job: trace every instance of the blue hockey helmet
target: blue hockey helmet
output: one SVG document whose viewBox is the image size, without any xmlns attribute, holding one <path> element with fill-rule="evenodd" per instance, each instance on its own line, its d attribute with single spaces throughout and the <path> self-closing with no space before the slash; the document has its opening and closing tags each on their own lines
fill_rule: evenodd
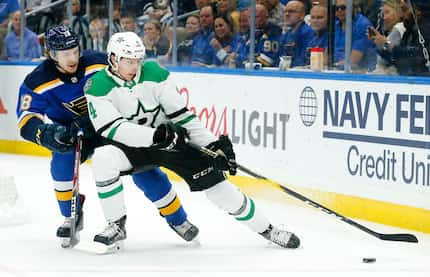
<svg viewBox="0 0 430 277">
<path fill-rule="evenodd" d="M 51 50 L 58 51 L 71 49 L 79 46 L 79 39 L 75 32 L 70 28 L 66 26 L 62 25 L 58 25 L 50 28 L 45 32 L 45 46 L 47 50 Z"/>
</svg>

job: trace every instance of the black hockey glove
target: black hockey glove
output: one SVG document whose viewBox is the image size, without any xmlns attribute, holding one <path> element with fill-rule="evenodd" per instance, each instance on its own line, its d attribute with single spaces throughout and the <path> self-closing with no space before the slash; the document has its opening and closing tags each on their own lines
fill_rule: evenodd
<svg viewBox="0 0 430 277">
<path fill-rule="evenodd" d="M 65 153 L 73 151 L 74 147 L 74 141 L 72 136 L 70 136 L 70 131 L 64 126 L 55 123 L 53 124 L 41 124 L 36 131 L 36 142 L 40 145 L 44 146 L 53 152 L 61 153 Z"/>
<path fill-rule="evenodd" d="M 164 123 L 158 126 L 155 131 L 153 137 L 153 144 L 152 146 L 160 149 L 164 149 L 169 150 L 175 147 L 175 146 L 179 146 L 184 145 L 189 138 L 189 136 L 186 129 L 182 127 L 177 126 L 170 122 Z"/>
<path fill-rule="evenodd" d="M 83 134 L 84 139 L 92 139 L 97 135 L 95 130 L 92 124 L 88 114 L 85 114 L 78 117 L 73 120 L 70 126 L 70 135 L 74 138 L 76 138 L 78 130 L 82 130 L 84 135 Z"/>
<path fill-rule="evenodd" d="M 231 175 L 236 175 L 237 171 L 237 165 L 235 159 L 235 155 L 231 141 L 227 136 L 221 135 L 217 141 L 213 142 L 206 147 L 207 148 L 219 154 L 213 161 L 213 164 L 216 169 L 221 170 L 228 170 Z"/>
</svg>

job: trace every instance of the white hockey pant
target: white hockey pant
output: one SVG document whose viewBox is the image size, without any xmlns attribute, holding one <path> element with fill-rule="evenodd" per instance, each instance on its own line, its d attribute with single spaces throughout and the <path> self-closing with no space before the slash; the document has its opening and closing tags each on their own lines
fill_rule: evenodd
<svg viewBox="0 0 430 277">
<path fill-rule="evenodd" d="M 268 220 L 255 205 L 254 201 L 229 182 L 225 180 L 206 190 L 205 192 L 209 200 L 231 215 L 254 231 L 260 233 L 264 232 L 270 224 Z"/>
</svg>

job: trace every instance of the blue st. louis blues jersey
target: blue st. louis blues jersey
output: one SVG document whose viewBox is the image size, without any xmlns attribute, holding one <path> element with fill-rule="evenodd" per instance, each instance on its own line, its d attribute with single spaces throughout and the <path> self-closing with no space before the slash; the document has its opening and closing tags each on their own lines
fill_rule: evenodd
<svg viewBox="0 0 430 277">
<path fill-rule="evenodd" d="M 64 74 L 58 71 L 53 60 L 46 60 L 34 69 L 26 78 L 20 87 L 17 108 L 18 123 L 22 137 L 28 140 L 35 142 L 35 133 L 38 125 L 42 123 L 45 116 L 54 122 L 68 127 L 72 121 L 77 117 L 87 113 L 87 103 L 83 92 L 83 88 L 88 78 L 107 65 L 107 59 L 106 54 L 92 51 L 83 51 L 77 71 L 74 75 Z"/>
</svg>

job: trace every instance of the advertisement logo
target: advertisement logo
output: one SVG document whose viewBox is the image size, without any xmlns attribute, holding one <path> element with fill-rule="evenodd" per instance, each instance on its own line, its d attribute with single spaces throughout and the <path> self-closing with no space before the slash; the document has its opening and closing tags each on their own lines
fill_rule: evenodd
<svg viewBox="0 0 430 277">
<path fill-rule="evenodd" d="M 317 98 L 315 92 L 312 87 L 309 87 L 309 86 L 304 88 L 300 96 L 299 109 L 300 117 L 302 122 L 306 127 L 310 127 L 311 126 L 315 123 L 317 115 L 318 109 L 318 105 Z"/>
<path fill-rule="evenodd" d="M 0 99 L 0 114 L 7 114 L 8 112 L 4 106 L 1 97 Z"/>
</svg>

